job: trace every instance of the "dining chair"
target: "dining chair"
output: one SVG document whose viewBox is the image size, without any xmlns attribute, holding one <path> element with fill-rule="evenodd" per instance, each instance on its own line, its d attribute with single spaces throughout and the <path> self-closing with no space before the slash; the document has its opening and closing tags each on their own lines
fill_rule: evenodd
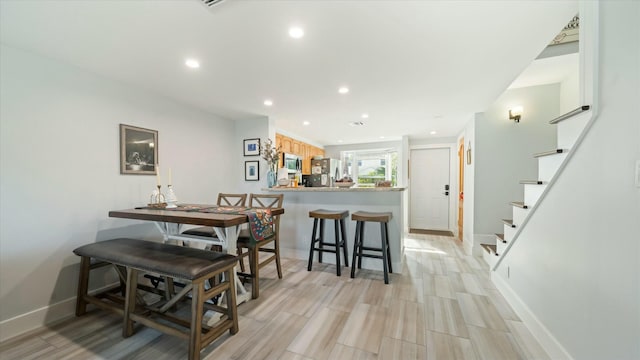
<svg viewBox="0 0 640 360">
<path fill-rule="evenodd" d="M 218 193 L 217 204 L 219 206 L 225 206 L 242 207 L 246 206 L 247 194 L 240 194 L 222 193 Z M 207 226 L 203 226 L 185 230 L 181 234 L 197 236 L 208 238 L 218 238 L 213 227 Z M 221 249 L 220 245 L 212 245 L 215 246 L 220 247 L 220 249 L 213 249 L 216 250 L 221 250 Z"/>
<path fill-rule="evenodd" d="M 244 273 L 244 258 L 249 257 L 250 276 L 252 285 L 252 298 L 255 299 L 259 296 L 259 270 L 275 260 L 278 278 L 282 280 L 282 275 L 279 245 L 279 233 L 280 215 L 273 215 L 273 225 L 274 235 L 261 241 L 257 241 L 250 235 L 248 230 L 241 231 L 237 242 L 237 255 L 241 265 L 241 269 Z M 263 209 L 282 208 L 284 194 L 255 194 L 251 193 L 249 197 L 249 206 L 253 209 Z M 261 262 L 259 258 L 261 252 L 273 254 Z M 274 247 L 266 247 L 272 243 Z"/>
</svg>

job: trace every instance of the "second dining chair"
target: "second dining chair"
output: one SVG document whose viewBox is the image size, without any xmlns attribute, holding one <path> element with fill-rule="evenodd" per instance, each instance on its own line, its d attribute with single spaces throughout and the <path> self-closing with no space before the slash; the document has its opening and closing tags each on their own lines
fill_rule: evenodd
<svg viewBox="0 0 640 360">
<path fill-rule="evenodd" d="M 217 200 L 217 206 L 223 206 L 242 207 L 246 206 L 247 194 L 241 194 L 219 193 Z M 189 235 L 198 236 L 208 238 L 218 238 L 213 227 L 207 226 L 203 226 L 186 230 L 182 232 L 182 234 Z M 215 246 L 220 246 L 218 245 L 212 245 Z"/>
<path fill-rule="evenodd" d="M 237 243 L 237 253 L 241 266 L 241 268 L 244 272 L 244 258 L 249 257 L 250 275 L 252 282 L 252 299 L 258 298 L 259 294 L 259 270 L 266 265 L 275 261 L 277 270 L 278 278 L 282 280 L 282 275 L 279 246 L 279 233 L 280 215 L 273 215 L 274 236 L 265 239 L 261 241 L 256 241 L 251 237 L 247 231 L 241 231 Z M 249 207 L 257 209 L 263 209 L 282 208 L 284 194 L 250 194 L 249 199 Z M 259 257 L 261 252 L 273 254 L 261 262 Z M 267 247 L 265 246 L 273 243 L 273 247 Z"/>
</svg>

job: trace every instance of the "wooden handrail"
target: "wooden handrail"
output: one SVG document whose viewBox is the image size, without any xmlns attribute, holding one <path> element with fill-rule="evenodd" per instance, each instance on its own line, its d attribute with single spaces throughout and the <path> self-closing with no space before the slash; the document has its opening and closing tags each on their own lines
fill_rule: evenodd
<svg viewBox="0 0 640 360">
<path fill-rule="evenodd" d="M 549 121 L 549 124 L 555 124 L 572 117 L 590 109 L 590 105 L 584 105 L 582 106 L 577 108 L 569 112 Z"/>
</svg>

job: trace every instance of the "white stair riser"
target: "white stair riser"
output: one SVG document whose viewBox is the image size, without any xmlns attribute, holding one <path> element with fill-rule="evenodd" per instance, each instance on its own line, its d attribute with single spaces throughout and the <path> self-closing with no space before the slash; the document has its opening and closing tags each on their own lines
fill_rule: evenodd
<svg viewBox="0 0 640 360">
<path fill-rule="evenodd" d="M 504 254 L 504 250 L 505 251 L 508 244 L 502 242 L 498 242 L 497 247 L 497 253 L 501 255 Z"/>
<path fill-rule="evenodd" d="M 511 241 L 512 240 L 516 230 L 516 228 L 513 228 L 505 224 L 504 227 L 504 237 L 507 242 L 507 243 Z"/>
<path fill-rule="evenodd" d="M 535 205 L 546 187 L 546 184 L 539 185 L 535 184 L 525 184 L 524 193 L 524 203 L 531 207 Z"/>
<path fill-rule="evenodd" d="M 498 257 L 494 255 L 496 254 L 491 254 L 488 252 L 483 250 L 483 260 L 488 264 L 490 268 L 493 268 L 498 259 Z"/>
<path fill-rule="evenodd" d="M 559 154 L 545 156 L 538 158 L 538 180 L 549 182 L 555 174 L 567 155 L 566 151 L 565 153 L 557 153 Z"/>
<path fill-rule="evenodd" d="M 524 220 L 527 216 L 529 211 L 529 209 L 524 209 L 519 207 L 513 206 L 513 222 L 516 226 L 520 226 L 524 221 Z"/>
<path fill-rule="evenodd" d="M 558 148 L 564 148 L 568 149 L 572 148 L 575 142 L 580 134 L 584 128 L 587 122 L 591 116 L 591 111 L 586 111 L 569 119 L 563 121 L 557 124 L 557 136 Z"/>
</svg>

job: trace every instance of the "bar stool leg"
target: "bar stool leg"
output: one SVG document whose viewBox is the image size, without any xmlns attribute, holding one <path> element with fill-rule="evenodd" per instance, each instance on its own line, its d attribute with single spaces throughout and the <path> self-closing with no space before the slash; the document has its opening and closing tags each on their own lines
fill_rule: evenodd
<svg viewBox="0 0 640 360">
<path fill-rule="evenodd" d="M 318 255 L 319 263 L 322 263 L 323 251 L 322 252 L 324 239 L 325 221 L 324 219 L 320 219 L 320 229 L 319 246 L 320 250 Z"/>
<path fill-rule="evenodd" d="M 364 244 L 364 228 L 365 222 L 363 221 L 359 221 L 358 224 L 360 228 L 360 233 L 359 240 L 360 238 L 358 261 L 358 269 L 362 269 L 363 248 Z"/>
<path fill-rule="evenodd" d="M 360 245 L 360 221 L 356 222 L 356 228 L 354 240 L 354 244 L 352 261 L 351 274 L 351 278 L 355 278 L 355 271 L 356 267 L 357 255 L 359 254 L 358 250 Z"/>
<path fill-rule="evenodd" d="M 319 219 L 315 218 L 312 232 L 312 236 L 308 264 L 308 271 L 312 271 L 312 264 L 313 260 L 316 237 L 317 230 L 318 220 Z"/>
<path fill-rule="evenodd" d="M 338 221 L 334 221 L 334 227 L 335 241 L 336 253 L 335 251 L 336 256 L 337 276 L 341 276 L 341 269 L 340 252 L 340 248 L 339 229 L 339 225 Z"/>
<path fill-rule="evenodd" d="M 381 231 L 381 240 L 382 256 L 383 260 L 384 280 L 385 284 L 389 284 L 388 273 L 388 256 L 387 258 L 388 250 L 387 235 L 385 231 L 385 223 L 381 223 L 380 225 Z"/>
<path fill-rule="evenodd" d="M 390 273 L 393 273 L 392 266 L 392 262 L 391 258 L 389 242 L 388 235 L 388 223 L 384 222 L 385 227 L 385 231 L 386 237 L 385 235 L 386 241 L 387 255 L 389 270 Z"/>
<path fill-rule="evenodd" d="M 345 220 L 341 218 L 340 223 L 342 239 L 342 243 L 341 244 L 343 249 L 343 253 L 344 257 L 345 267 L 349 267 L 348 256 L 348 252 L 346 231 Z"/>
</svg>

